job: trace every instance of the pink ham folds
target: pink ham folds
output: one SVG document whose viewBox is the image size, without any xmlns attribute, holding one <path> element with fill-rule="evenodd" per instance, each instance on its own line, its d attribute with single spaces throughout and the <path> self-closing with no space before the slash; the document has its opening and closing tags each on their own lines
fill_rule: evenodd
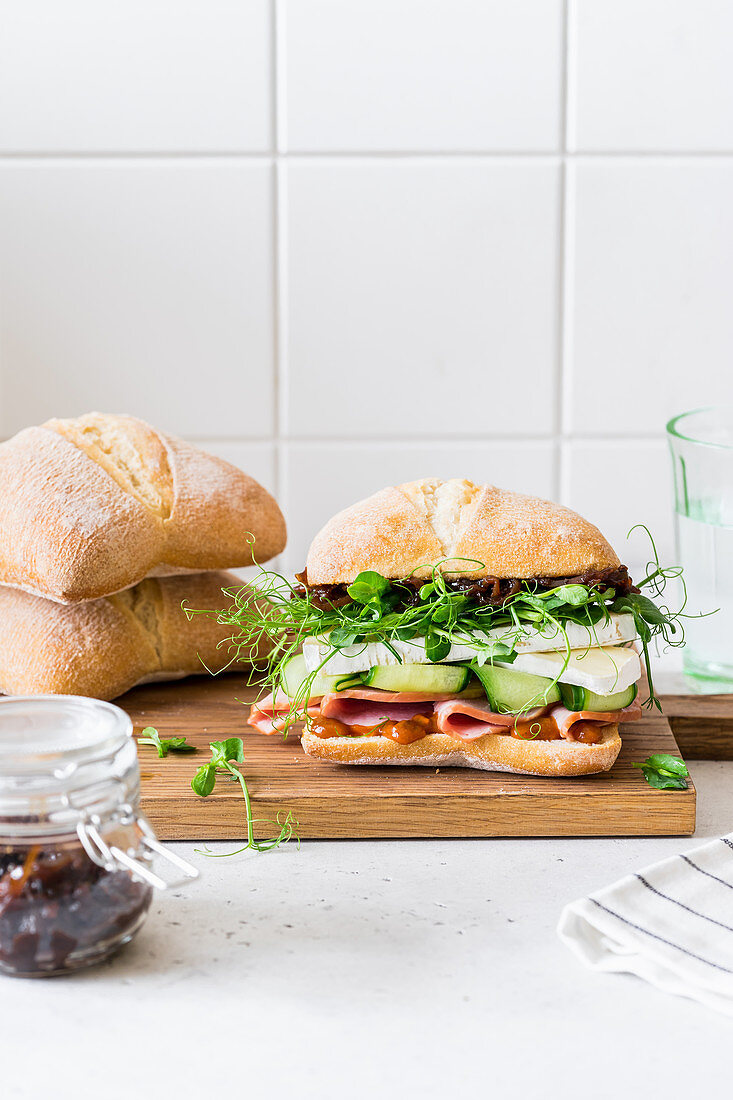
<svg viewBox="0 0 733 1100">
<path fill-rule="evenodd" d="M 574 724 L 581 721 L 592 721 L 600 725 L 639 720 L 642 716 L 641 705 L 637 698 L 628 706 L 620 710 L 604 712 L 583 711 L 579 712 L 573 712 L 558 704 L 552 708 L 552 714 L 558 726 L 560 732 L 564 737 L 568 737 Z"/>
<path fill-rule="evenodd" d="M 507 733 L 514 724 L 515 714 L 497 714 L 491 711 L 488 701 L 454 699 L 435 704 L 435 713 L 438 729 L 443 733 L 463 741 L 472 741 L 489 734 Z M 520 716 L 523 723 L 545 715 L 553 719 L 559 735 L 568 740 L 573 740 L 572 727 L 577 722 L 591 722 L 600 727 L 606 725 L 636 720 L 641 717 L 641 705 L 636 701 L 622 710 L 603 712 L 572 712 L 559 704 L 544 708 L 538 708 Z"/>
<path fill-rule="evenodd" d="M 260 732 L 269 735 L 282 731 L 285 727 L 290 710 L 290 700 L 284 693 L 279 692 L 276 700 L 271 693 L 259 700 L 251 707 L 248 719 L 248 724 Z M 307 712 L 313 718 L 320 713 L 320 697 L 310 697 Z"/>
<path fill-rule="evenodd" d="M 404 721 L 419 715 L 430 716 L 434 709 L 434 697 L 423 693 L 390 692 L 373 689 L 351 689 L 338 693 L 332 693 L 321 698 L 320 713 L 324 718 L 334 719 L 348 726 L 372 727 L 378 724 L 381 720 Z"/>
<path fill-rule="evenodd" d="M 320 716 L 334 719 L 347 726 L 373 726 L 385 718 L 395 721 L 403 721 L 418 715 L 430 716 L 433 712 L 435 697 L 421 693 L 397 693 L 364 688 L 310 697 L 307 712 L 310 717 Z M 285 726 L 290 707 L 290 699 L 281 691 L 275 700 L 271 693 L 250 707 L 249 724 L 262 733 L 270 734 L 281 731 Z"/>
<path fill-rule="evenodd" d="M 515 723 L 516 715 L 508 713 L 500 713 L 492 712 L 488 700 L 463 700 L 455 698 L 442 702 L 436 702 L 434 709 L 438 730 L 461 741 L 471 741 L 476 740 L 488 734 L 505 734 L 510 732 Z M 522 715 L 522 721 L 530 721 L 546 713 L 550 708 L 540 706 Z"/>
<path fill-rule="evenodd" d="M 396 693 L 365 688 L 348 690 L 310 699 L 307 710 L 308 716 L 332 719 L 348 727 L 373 727 L 386 718 L 393 722 L 407 721 L 418 715 L 434 718 L 433 729 L 464 742 L 475 741 L 489 734 L 511 734 L 516 718 L 514 714 L 492 712 L 488 700 L 428 696 L 421 693 Z M 530 723 L 535 719 L 549 720 L 555 735 L 573 741 L 573 726 L 579 722 L 595 724 L 599 729 L 605 725 L 638 720 L 641 716 L 641 705 L 636 701 L 620 711 L 596 712 L 591 711 L 573 712 L 559 704 L 537 708 L 521 715 L 521 723 Z M 281 693 L 275 701 L 271 695 L 264 698 L 250 709 L 249 724 L 261 732 L 270 734 L 283 730 L 289 710 L 289 700 Z"/>
</svg>

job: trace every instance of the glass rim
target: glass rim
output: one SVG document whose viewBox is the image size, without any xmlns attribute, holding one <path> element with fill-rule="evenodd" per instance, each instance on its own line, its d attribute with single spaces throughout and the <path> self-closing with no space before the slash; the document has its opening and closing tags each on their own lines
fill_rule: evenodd
<svg viewBox="0 0 733 1100">
<path fill-rule="evenodd" d="M 128 741 L 132 740 L 133 724 L 127 713 L 112 703 L 83 696 L 55 694 L 5 696 L 0 699 L 0 760 L 6 770 L 14 764 L 23 771 L 53 770 L 62 760 L 79 764 L 102 759 L 118 750 Z M 103 727 L 96 736 L 91 736 L 75 744 L 34 744 L 31 738 L 25 740 L 19 730 L 6 741 L 4 735 L 5 719 L 15 712 L 29 715 L 30 721 L 46 712 L 53 716 L 95 716 Z"/>
<path fill-rule="evenodd" d="M 722 443 L 709 440 L 701 439 L 693 435 L 687 435 L 678 429 L 679 423 L 691 417 L 724 409 L 730 410 L 733 422 L 733 405 L 723 404 L 697 408 L 680 413 L 670 419 L 666 425 L 666 432 L 672 437 L 701 446 L 714 448 L 726 451 L 733 451 L 733 443 Z"/>
</svg>

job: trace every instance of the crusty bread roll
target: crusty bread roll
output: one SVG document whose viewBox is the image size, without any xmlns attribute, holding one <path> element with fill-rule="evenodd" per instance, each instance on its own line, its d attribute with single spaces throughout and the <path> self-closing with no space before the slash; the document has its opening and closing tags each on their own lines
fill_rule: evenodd
<svg viewBox="0 0 733 1100">
<path fill-rule="evenodd" d="M 321 738 L 304 730 L 301 740 L 303 749 L 310 756 L 333 763 L 375 765 L 463 766 L 476 769 L 546 776 L 574 776 L 598 773 L 610 769 L 618 756 L 621 746 L 618 724 L 604 727 L 599 743 L 593 744 L 560 740 L 526 740 L 506 735 L 489 734 L 470 742 L 463 742 L 442 733 L 430 734 L 408 745 L 400 744 L 385 736 Z"/>
<path fill-rule="evenodd" d="M 440 562 L 443 573 L 469 577 L 526 578 L 541 576 L 572 576 L 589 570 L 619 567 L 619 558 L 597 528 L 570 509 L 541 499 L 459 479 L 448 480 L 428 479 L 385 489 L 335 515 L 315 537 L 306 558 L 308 585 L 350 583 L 361 570 L 374 570 L 389 578 L 430 576 L 431 568 Z M 475 559 L 475 568 L 448 559 Z"/>
<path fill-rule="evenodd" d="M 0 446 L 0 585 L 11 585 L 64 603 L 103 597 L 136 584 L 146 576 L 238 567 L 270 559 L 285 546 L 285 523 L 277 503 L 256 481 L 232 465 L 131 417 L 93 413 L 71 420 L 55 420 L 22 431 Z"/>
<path fill-rule="evenodd" d="M 243 587 L 238 577 L 220 571 L 157 579 L 146 579 L 136 586 L 106 598 L 66 606 L 16 589 L 0 588 L 0 692 L 7 694 L 76 694 L 112 700 L 138 683 L 178 678 L 207 670 L 218 671 L 230 660 L 227 641 L 232 628 L 220 625 L 214 616 L 197 615 L 189 619 L 181 604 L 194 609 L 223 609 L 233 601 L 221 589 Z"/>
</svg>

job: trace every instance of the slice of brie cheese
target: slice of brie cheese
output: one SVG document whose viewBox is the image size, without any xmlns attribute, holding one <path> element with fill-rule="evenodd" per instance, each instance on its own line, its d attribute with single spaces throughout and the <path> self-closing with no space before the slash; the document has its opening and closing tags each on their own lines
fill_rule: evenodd
<svg viewBox="0 0 733 1100">
<path fill-rule="evenodd" d="M 559 629 L 543 632 L 531 627 L 525 627 L 518 638 L 514 628 L 498 627 L 487 633 L 498 642 L 515 648 L 519 656 L 512 667 L 520 668 L 518 661 L 526 654 L 559 651 L 558 656 L 563 657 L 568 644 L 572 650 L 585 651 L 592 648 L 617 646 L 634 639 L 636 635 L 633 616 L 629 614 L 611 614 L 609 621 L 586 626 L 569 622 L 565 624 L 565 636 Z M 341 649 L 330 656 L 331 650 L 327 637 L 307 638 L 302 648 L 307 667 L 310 672 L 322 666 L 322 670 L 330 676 L 362 671 L 381 665 L 427 663 L 424 638 L 391 642 L 394 652 L 381 642 L 355 644 Z M 475 646 L 458 642 L 452 645 L 443 663 L 470 661 L 476 654 Z M 579 681 L 567 680 L 580 686 L 589 686 Z"/>
<path fill-rule="evenodd" d="M 634 649 L 617 647 L 593 648 L 571 651 L 567 666 L 563 669 L 567 654 L 559 652 L 520 654 L 511 665 L 504 666 L 511 669 L 554 679 L 559 676 L 562 682 L 582 687 L 600 695 L 610 695 L 625 690 L 641 677 L 641 666 L 639 657 Z"/>
</svg>

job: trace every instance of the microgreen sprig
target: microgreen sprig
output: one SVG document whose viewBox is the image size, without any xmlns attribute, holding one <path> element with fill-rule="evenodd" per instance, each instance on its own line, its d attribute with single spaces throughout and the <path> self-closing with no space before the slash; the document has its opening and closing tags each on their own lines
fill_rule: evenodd
<svg viewBox="0 0 733 1100">
<path fill-rule="evenodd" d="M 682 602 L 678 610 L 673 611 L 665 603 L 657 603 L 642 593 L 630 593 L 614 600 L 611 606 L 612 612 L 632 614 L 637 634 L 641 642 L 649 689 L 648 707 L 654 706 L 661 712 L 661 704 L 655 693 L 649 649 L 649 643 L 654 639 L 661 640 L 666 648 L 679 648 L 685 645 L 683 619 L 700 618 L 716 613 L 716 609 L 707 612 L 689 613 L 685 611 L 688 599 L 682 566 L 676 566 L 663 568 L 660 564 L 655 542 L 649 529 L 644 524 L 637 524 L 628 531 L 627 539 L 636 530 L 643 530 L 649 538 L 652 556 L 645 576 L 636 587 L 649 589 L 658 600 L 662 599 L 669 580 L 677 581 L 681 587 Z"/>
<path fill-rule="evenodd" d="M 641 769 L 648 784 L 657 790 L 678 790 L 687 788 L 687 778 L 689 774 L 687 767 L 682 759 L 665 753 L 658 753 L 650 756 L 644 761 L 640 763 L 632 763 L 632 767 Z"/>
<path fill-rule="evenodd" d="M 195 746 L 188 744 L 185 736 L 180 736 L 165 738 L 160 737 L 157 730 L 153 727 L 147 727 L 142 730 L 143 736 L 136 738 L 139 745 L 151 745 L 156 747 L 159 759 L 166 757 L 169 751 L 185 753 L 197 751 Z"/>
<path fill-rule="evenodd" d="M 243 740 L 237 736 L 220 741 L 210 742 L 211 759 L 200 767 L 191 781 L 191 786 L 195 793 L 202 797 L 208 797 L 214 789 L 218 775 L 226 774 L 240 784 L 245 801 L 247 825 L 247 843 L 241 848 L 223 855 L 235 855 L 250 849 L 260 852 L 268 851 L 288 842 L 294 834 L 296 823 L 290 811 L 283 822 L 277 821 L 280 830 L 278 834 L 265 840 L 255 840 L 250 793 L 244 776 L 236 765 L 244 762 Z"/>
</svg>

